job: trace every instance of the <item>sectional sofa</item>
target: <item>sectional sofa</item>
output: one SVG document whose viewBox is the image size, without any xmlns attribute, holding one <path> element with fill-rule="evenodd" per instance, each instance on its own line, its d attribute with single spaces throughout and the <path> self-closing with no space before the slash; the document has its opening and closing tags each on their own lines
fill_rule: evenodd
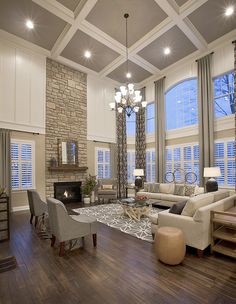
<svg viewBox="0 0 236 304">
<path fill-rule="evenodd" d="M 210 216 L 211 210 L 218 211 L 226 211 L 236 212 L 236 194 L 230 195 L 230 192 L 227 190 L 219 190 L 215 192 L 201 194 L 197 196 L 188 198 L 180 214 L 175 214 L 170 212 L 170 209 L 160 212 L 156 215 L 150 216 L 152 233 L 154 234 L 158 227 L 167 226 L 176 227 L 182 230 L 184 234 L 185 240 L 187 245 L 198 249 L 198 252 L 202 252 L 206 247 L 208 247 L 211 241 Z"/>
<path fill-rule="evenodd" d="M 203 187 L 199 187 L 196 185 L 185 184 L 165 183 L 144 183 L 144 189 L 140 190 L 137 194 L 137 196 L 139 195 L 143 195 L 150 199 L 162 206 L 170 207 L 177 202 L 181 202 L 190 198 L 190 197 L 198 195 L 204 193 L 204 189 Z"/>
</svg>

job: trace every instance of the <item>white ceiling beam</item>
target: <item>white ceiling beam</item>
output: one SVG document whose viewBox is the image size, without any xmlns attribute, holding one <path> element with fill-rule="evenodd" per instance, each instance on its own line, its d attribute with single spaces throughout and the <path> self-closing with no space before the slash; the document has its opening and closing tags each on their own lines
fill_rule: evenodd
<svg viewBox="0 0 236 304">
<path fill-rule="evenodd" d="M 122 55 L 118 57 L 104 68 L 103 70 L 99 72 L 100 77 L 104 77 L 111 73 L 114 70 L 126 61 L 126 58 Z"/>
<path fill-rule="evenodd" d="M 152 74 L 156 74 L 160 72 L 160 70 L 150 63 L 138 55 L 137 54 L 132 56 L 131 57 L 130 55 L 129 60 L 140 66 Z"/>
<path fill-rule="evenodd" d="M 170 4 L 168 0 L 155 0 L 157 3 L 167 14 L 175 23 L 188 38 L 198 49 L 205 49 L 207 46 L 207 44 L 203 37 L 201 36 L 199 32 L 196 35 L 196 31 L 189 27 L 188 25 L 182 18 L 178 13 L 174 7 Z"/>
<path fill-rule="evenodd" d="M 104 32 L 99 29 L 87 21 L 85 20 L 83 20 L 79 28 L 81 30 L 98 41 L 102 43 L 111 49 L 115 51 L 121 55 L 125 55 L 126 53 L 126 49 L 124 45 L 120 43 L 116 40 L 111 37 Z"/>
<path fill-rule="evenodd" d="M 55 15 L 66 22 L 70 24 L 72 24 L 74 21 L 74 13 L 70 10 L 57 1 L 55 0 L 31 0 L 35 3 L 47 10 L 51 13 Z"/>
<path fill-rule="evenodd" d="M 62 37 L 60 34 L 60 36 L 56 42 L 51 52 L 52 53 L 52 57 L 55 58 L 61 54 L 61 53 L 67 45 L 74 35 L 79 28 L 79 27 L 81 23 L 86 17 L 95 5 L 97 1 L 98 0 L 87 0 L 83 7 L 81 7 L 81 9 L 70 28 L 69 27 Z"/>
</svg>

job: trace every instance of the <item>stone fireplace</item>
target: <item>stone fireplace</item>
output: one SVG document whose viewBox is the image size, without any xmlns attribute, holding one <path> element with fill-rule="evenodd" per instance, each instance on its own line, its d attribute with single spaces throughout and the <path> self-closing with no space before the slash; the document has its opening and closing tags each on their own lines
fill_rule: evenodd
<svg viewBox="0 0 236 304">
<path fill-rule="evenodd" d="M 65 182 L 83 182 L 87 174 L 86 170 L 87 164 L 87 75 L 84 73 L 73 69 L 50 59 L 47 59 L 46 90 L 46 140 L 45 144 L 46 152 L 46 195 L 53 197 L 54 195 L 54 183 Z M 58 166 L 58 139 L 70 140 L 78 142 L 78 165 L 80 169 L 56 168 L 53 171 L 50 167 L 52 158 L 56 158 Z"/>
<path fill-rule="evenodd" d="M 54 185 L 54 197 L 64 203 L 81 202 L 81 184 L 83 184 L 79 181 L 80 182 L 55 182 Z"/>
</svg>

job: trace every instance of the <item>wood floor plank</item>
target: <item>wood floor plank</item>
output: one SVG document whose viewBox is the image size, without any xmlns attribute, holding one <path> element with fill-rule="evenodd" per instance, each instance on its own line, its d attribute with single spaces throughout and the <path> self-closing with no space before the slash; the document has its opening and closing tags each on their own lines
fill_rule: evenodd
<svg viewBox="0 0 236 304">
<path fill-rule="evenodd" d="M 93 247 L 92 238 L 86 237 L 84 248 L 76 249 L 61 259 L 58 255 L 58 247 L 54 248 L 50 247 L 50 240 L 40 239 L 33 226 L 28 223 L 29 213 L 15 213 L 12 217 L 12 234 L 11 241 L 6 245 L 0 246 L 0 255 L 7 254 L 15 255 L 18 265 L 14 270 L 0 274 L 0 304 L 39 303 L 61 304 L 60 303 L 102 304 L 125 303 L 129 304 L 150 303 L 167 304 L 172 303 L 195 304 L 202 303 L 227 304 L 236 303 L 236 264 L 235 260 L 218 254 L 214 255 L 207 254 L 202 258 L 198 258 L 194 251 L 188 250 L 184 262 L 177 266 L 171 266 L 165 265 L 156 259 L 153 244 L 135 238 L 112 228 L 99 224 L 97 249 Z"/>
</svg>

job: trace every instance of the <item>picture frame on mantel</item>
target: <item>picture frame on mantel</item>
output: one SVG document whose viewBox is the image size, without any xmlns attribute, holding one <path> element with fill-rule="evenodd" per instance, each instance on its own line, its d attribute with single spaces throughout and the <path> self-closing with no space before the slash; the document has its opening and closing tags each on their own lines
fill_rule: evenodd
<svg viewBox="0 0 236 304">
<path fill-rule="evenodd" d="M 60 167 L 77 167 L 79 166 L 78 157 L 78 142 L 75 140 L 70 140 L 58 139 L 58 162 Z"/>
</svg>

